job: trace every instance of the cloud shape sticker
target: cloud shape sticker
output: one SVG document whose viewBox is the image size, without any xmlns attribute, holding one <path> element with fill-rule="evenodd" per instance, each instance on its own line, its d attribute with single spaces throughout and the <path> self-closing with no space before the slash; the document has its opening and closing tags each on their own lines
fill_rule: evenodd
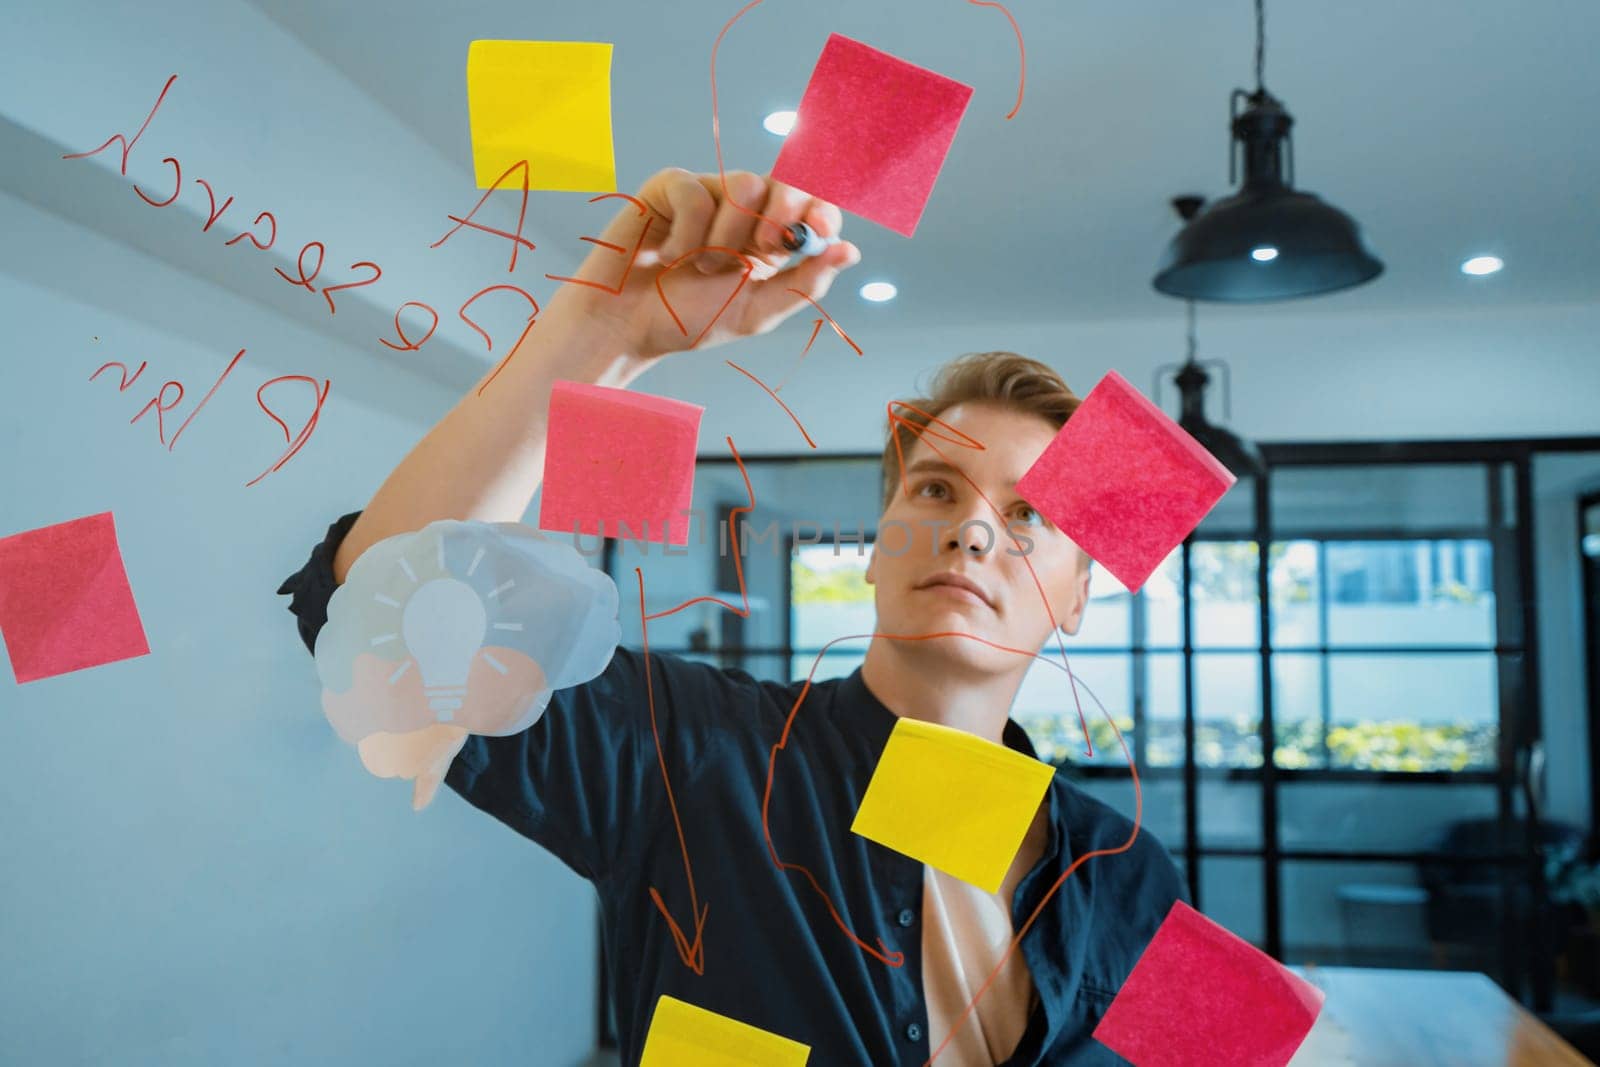
<svg viewBox="0 0 1600 1067">
<path fill-rule="evenodd" d="M 589 681 L 604 670 L 620 641 L 619 595 L 612 578 L 590 566 L 574 548 L 522 524 L 439 520 L 418 531 L 386 538 L 363 552 L 329 602 L 328 621 L 315 643 L 315 663 L 323 688 L 322 709 L 340 737 L 357 746 L 364 764 L 377 776 L 415 778 L 414 807 L 425 807 L 468 735 L 507 736 L 529 728 L 545 710 L 554 691 Z"/>
</svg>

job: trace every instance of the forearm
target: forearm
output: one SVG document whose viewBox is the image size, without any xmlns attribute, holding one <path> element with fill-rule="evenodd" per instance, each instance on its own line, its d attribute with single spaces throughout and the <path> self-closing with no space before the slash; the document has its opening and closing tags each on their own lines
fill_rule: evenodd
<svg viewBox="0 0 1600 1067">
<path fill-rule="evenodd" d="M 341 583 L 353 563 L 370 545 L 395 534 L 413 531 L 442 518 L 492 522 L 521 520 L 541 482 L 544 463 L 548 405 L 554 381 L 563 379 L 623 387 L 643 370 L 641 362 L 624 352 L 611 327 L 584 311 L 582 296 L 568 289 L 558 293 L 538 323 L 524 334 L 512 357 L 495 376 L 492 368 L 427 434 L 385 480 L 338 549 L 332 572 Z M 493 374 L 493 382 L 479 392 Z"/>
<path fill-rule="evenodd" d="M 522 518 L 543 476 L 549 398 L 554 382 L 564 379 L 623 388 L 663 355 L 765 333 L 802 308 L 816 306 L 839 271 L 859 261 L 859 250 L 845 241 L 790 267 L 781 247 L 756 248 L 755 221 L 761 217 L 776 228 L 801 220 L 822 236 L 836 236 L 841 222 L 838 209 L 787 186 L 742 171 L 714 177 L 667 167 L 652 177 L 617 215 L 575 276 L 605 288 L 568 283 L 558 290 L 497 375 L 491 370 L 418 444 L 385 481 L 338 548 L 331 570 L 340 583 L 356 559 L 375 542 L 444 519 L 515 522 Z M 670 305 L 660 283 L 669 267 L 691 251 L 712 248 L 752 249 L 751 255 L 712 257 L 713 263 L 676 273 Z M 708 323 L 691 341 L 682 320 Z M 729 283 L 742 264 L 745 273 L 729 295 Z M 635 250 L 624 262 L 618 252 L 631 242 Z M 721 195 L 730 182 L 739 198 Z M 764 204 L 760 214 L 744 204 Z"/>
</svg>

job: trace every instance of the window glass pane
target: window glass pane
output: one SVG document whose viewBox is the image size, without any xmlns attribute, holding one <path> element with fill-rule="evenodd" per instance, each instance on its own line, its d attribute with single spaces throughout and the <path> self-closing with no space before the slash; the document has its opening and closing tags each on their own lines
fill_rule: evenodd
<svg viewBox="0 0 1600 1067">
<path fill-rule="evenodd" d="M 1211 919 L 1241 938 L 1259 947 L 1264 946 L 1263 868 L 1261 859 L 1246 858 L 1202 856 L 1200 861 L 1201 911 Z"/>
<path fill-rule="evenodd" d="M 790 563 L 791 645 L 798 650 L 815 650 L 840 637 L 872 633 L 875 624 L 874 591 L 864 580 L 868 559 L 864 556 L 857 556 L 850 545 L 835 554 L 836 545 L 800 545 Z"/>
<path fill-rule="evenodd" d="M 1494 765 L 1497 733 L 1497 672 L 1493 654 L 1417 654 L 1342 654 L 1329 658 L 1330 726 L 1327 740 L 1332 766 L 1377 770 L 1418 771 L 1490 768 Z"/>
<path fill-rule="evenodd" d="M 1432 540 L 1328 542 L 1326 553 L 1330 645 L 1382 646 L 1395 645 L 1493 646 L 1495 637 L 1495 604 L 1490 546 L 1486 539 Z"/>
<path fill-rule="evenodd" d="M 1270 556 L 1270 585 L 1272 592 L 1272 641 L 1274 648 L 1294 648 L 1317 647 L 1321 642 L 1321 606 L 1319 563 L 1320 547 L 1316 541 L 1274 542 Z"/>
<path fill-rule="evenodd" d="M 1141 834 L 1150 834 L 1170 850 L 1181 850 L 1184 841 L 1183 792 L 1181 778 L 1174 776 L 1151 778 L 1141 776 L 1140 785 L 1143 800 Z M 1131 820 L 1135 817 L 1135 796 L 1131 778 L 1126 775 L 1086 777 L 1068 772 L 1075 787 L 1100 801 Z M 1114 863 L 1119 857 L 1103 857 Z"/>
<path fill-rule="evenodd" d="M 1370 863 L 1284 862 L 1281 877 L 1286 962 L 1416 969 L 1439 966 L 1439 958 L 1428 936 L 1429 892 L 1421 885 L 1417 866 L 1409 862 Z"/>
<path fill-rule="evenodd" d="M 1108 712 L 1126 739 L 1129 752 L 1133 751 L 1131 677 L 1131 655 L 1124 653 L 1069 653 L 1069 664 L 1078 684 L 1078 700 L 1074 696 L 1070 680 L 1055 657 L 1049 662 L 1035 661 L 1025 676 L 1010 715 L 1028 731 L 1041 759 L 1047 762 L 1089 762 L 1125 766 L 1129 761 L 1107 719 Z M 1085 757 L 1083 725 L 1087 725 L 1094 755 Z M 1081 699 L 1082 723 L 1077 713 Z"/>
<path fill-rule="evenodd" d="M 1144 640 L 1145 648 L 1178 648 L 1182 642 L 1181 557 L 1181 548 L 1173 551 L 1152 574 L 1141 589 L 1140 596 L 1143 606 L 1145 631 Z"/>
<path fill-rule="evenodd" d="M 1196 763 L 1208 767 L 1253 767 L 1261 764 L 1259 730 L 1260 712 L 1260 661 L 1257 655 L 1234 653 L 1197 653 L 1194 658 L 1196 709 Z"/>
<path fill-rule="evenodd" d="M 1144 657 L 1146 677 L 1145 710 L 1146 734 L 1145 765 L 1157 767 L 1176 767 L 1182 765 L 1184 756 L 1183 717 L 1184 712 L 1182 658 L 1180 653 L 1150 653 Z"/>
<path fill-rule="evenodd" d="M 1261 804 L 1262 787 L 1258 776 L 1236 779 L 1208 773 L 1200 778 L 1198 792 L 1198 814 L 1201 844 L 1205 848 L 1260 848 L 1262 827 Z"/>
<path fill-rule="evenodd" d="M 1127 648 L 1131 640 L 1131 597 L 1125 586 L 1103 567 L 1096 565 L 1091 568 L 1090 587 L 1090 600 L 1081 621 L 1078 633 L 1070 639 L 1068 651 L 1070 656 L 1073 646 L 1104 648 Z M 1056 647 L 1053 638 L 1044 645 L 1047 652 Z"/>
<path fill-rule="evenodd" d="M 1395 851 L 1424 852 L 1438 850 L 1450 825 L 1464 819 L 1494 820 L 1498 807 L 1493 784 L 1439 784 L 1403 781 L 1285 781 L 1279 787 L 1280 843 L 1287 848 L 1357 851 Z"/>
<path fill-rule="evenodd" d="M 1259 645 L 1259 615 L 1257 591 L 1257 545 L 1249 541 L 1196 541 L 1191 550 L 1191 587 L 1196 646 L 1205 648 L 1236 647 L 1255 647 Z"/>
<path fill-rule="evenodd" d="M 1326 765 L 1326 753 L 1323 743 L 1323 671 L 1324 657 L 1318 654 L 1275 653 L 1271 660 L 1273 674 L 1274 720 L 1277 765 L 1286 768 L 1322 767 Z"/>
<path fill-rule="evenodd" d="M 1489 467 L 1483 463 L 1433 464 L 1366 463 L 1345 465 L 1283 467 L 1273 471 L 1271 488 L 1272 532 L 1284 540 L 1349 531 L 1357 536 L 1369 536 L 1375 531 L 1387 531 L 1388 536 L 1440 536 L 1443 531 L 1453 531 L 1453 536 L 1480 536 L 1487 530 Z"/>
<path fill-rule="evenodd" d="M 819 658 L 816 653 L 797 653 L 792 657 L 790 680 L 799 681 L 805 680 L 816 664 L 815 674 L 810 675 L 812 681 L 849 676 L 863 662 L 865 654 L 865 642 L 836 645 L 834 650 L 824 654 Z M 861 644 L 860 648 L 852 649 L 849 644 Z"/>
</svg>

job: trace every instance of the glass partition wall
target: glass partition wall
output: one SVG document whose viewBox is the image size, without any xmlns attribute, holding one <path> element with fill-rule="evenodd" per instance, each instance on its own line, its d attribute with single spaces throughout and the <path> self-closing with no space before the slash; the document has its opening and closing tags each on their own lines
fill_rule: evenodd
<svg viewBox="0 0 1600 1067">
<path fill-rule="evenodd" d="M 1186 874 L 1196 906 L 1285 962 L 1486 970 L 1515 995 L 1547 1000 L 1550 946 L 1533 925 L 1544 890 L 1533 842 L 1580 829 L 1541 819 L 1531 834 L 1529 762 L 1540 736 L 1529 442 L 1265 445 L 1266 476 L 1242 479 L 1135 595 L 1097 566 L 1081 630 L 1065 644 L 1090 730 L 1087 747 L 1066 674 L 1042 662 L 1030 668 L 1012 710 L 1046 760 L 1067 766 L 1079 787 L 1132 816 L 1131 758 L 1143 791 L 1143 826 L 1162 840 Z M 880 508 L 878 458 L 745 458 L 756 506 L 729 527 L 730 509 L 749 504 L 745 481 L 731 459 L 702 458 L 695 488 L 695 524 L 687 550 L 607 541 L 604 562 L 623 594 L 624 643 L 640 643 L 640 577 L 649 614 L 709 593 L 738 605 L 741 574 L 750 600 L 747 619 L 708 602 L 650 622 L 650 646 L 771 679 L 843 676 L 859 666 L 874 621 L 872 589 L 862 580 Z"/>
</svg>

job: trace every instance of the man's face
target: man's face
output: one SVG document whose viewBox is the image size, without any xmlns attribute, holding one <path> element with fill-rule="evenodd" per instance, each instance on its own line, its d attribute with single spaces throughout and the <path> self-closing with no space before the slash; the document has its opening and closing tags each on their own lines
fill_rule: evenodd
<svg viewBox="0 0 1600 1067">
<path fill-rule="evenodd" d="M 989 404 L 969 403 L 946 409 L 938 419 L 985 446 L 981 451 L 941 439 L 957 436 L 934 425 L 926 440 L 918 437 L 905 450 L 906 477 L 883 513 L 866 580 L 875 586 L 878 631 L 907 636 L 953 630 L 1008 647 L 1038 652 L 1055 624 L 1075 634 L 1088 599 L 1089 561 L 1072 541 L 1017 494 L 1015 484 L 1050 444 L 1057 431 L 1046 418 Z M 1016 670 L 1031 662 L 971 640 L 951 636 L 903 646 L 937 648 L 944 657 L 985 674 Z"/>
</svg>

